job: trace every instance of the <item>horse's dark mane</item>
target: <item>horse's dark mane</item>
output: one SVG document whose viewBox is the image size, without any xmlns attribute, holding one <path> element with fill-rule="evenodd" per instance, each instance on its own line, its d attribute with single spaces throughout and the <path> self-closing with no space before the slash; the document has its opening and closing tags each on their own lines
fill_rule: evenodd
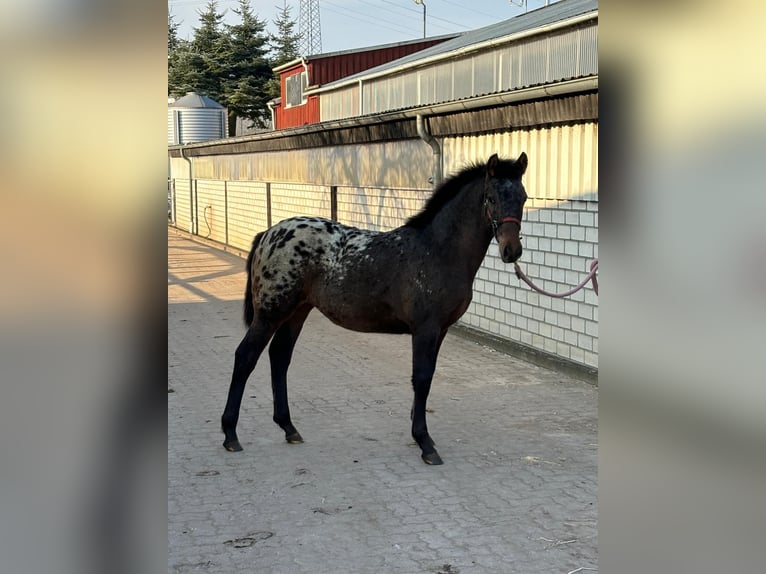
<svg viewBox="0 0 766 574">
<path fill-rule="evenodd" d="M 448 203 L 469 183 L 485 176 L 487 166 L 483 163 L 475 163 L 467 166 L 459 172 L 445 180 L 440 187 L 435 190 L 423 209 L 417 214 L 408 219 L 405 226 L 417 229 L 422 229 L 432 222 L 437 213 Z M 495 178 L 518 179 L 521 177 L 515 161 L 500 160 L 495 168 Z"/>
</svg>

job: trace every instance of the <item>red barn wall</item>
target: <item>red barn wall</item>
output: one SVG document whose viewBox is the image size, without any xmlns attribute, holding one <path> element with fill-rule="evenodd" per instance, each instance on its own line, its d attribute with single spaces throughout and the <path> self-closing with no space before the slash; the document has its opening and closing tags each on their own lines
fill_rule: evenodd
<svg viewBox="0 0 766 574">
<path fill-rule="evenodd" d="M 310 71 L 309 75 L 311 84 L 323 85 L 408 55 L 444 41 L 444 39 L 428 40 L 421 42 L 372 50 L 348 53 L 315 58 L 309 63 Z"/>
<path fill-rule="evenodd" d="M 441 38 L 371 50 L 312 57 L 306 61 L 310 86 L 326 84 L 402 57 L 444 41 L 449 38 Z M 319 96 L 310 96 L 306 104 L 285 108 L 286 78 L 303 71 L 303 65 L 299 63 L 280 72 L 280 92 L 282 96 L 281 105 L 274 106 L 275 118 L 275 129 L 282 129 L 318 123 L 320 117 Z"/>
</svg>

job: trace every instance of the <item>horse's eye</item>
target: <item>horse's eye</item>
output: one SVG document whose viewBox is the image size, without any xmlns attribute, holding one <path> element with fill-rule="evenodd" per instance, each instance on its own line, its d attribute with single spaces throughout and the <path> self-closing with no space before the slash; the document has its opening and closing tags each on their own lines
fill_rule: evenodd
<svg viewBox="0 0 766 574">
<path fill-rule="evenodd" d="M 488 197 L 487 200 L 489 204 L 494 205 L 495 203 L 495 199 L 492 197 Z"/>
</svg>

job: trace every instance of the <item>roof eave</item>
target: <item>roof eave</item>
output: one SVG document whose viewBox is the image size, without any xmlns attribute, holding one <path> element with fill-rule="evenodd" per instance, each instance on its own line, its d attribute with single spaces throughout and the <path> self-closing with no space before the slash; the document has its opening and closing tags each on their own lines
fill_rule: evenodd
<svg viewBox="0 0 766 574">
<path fill-rule="evenodd" d="M 286 63 L 271 69 L 273 72 L 278 73 L 295 66 L 304 63 L 304 58 L 300 57 Z"/>
<path fill-rule="evenodd" d="M 177 144 L 168 146 L 168 150 L 187 149 L 222 146 L 227 144 L 276 138 L 291 135 L 297 135 L 311 131 L 339 129 L 349 127 L 370 125 L 379 122 L 413 119 L 418 115 L 434 115 L 468 111 L 499 105 L 528 101 L 540 98 L 563 96 L 598 90 L 598 74 L 539 86 L 534 86 L 503 93 L 489 94 L 457 101 L 426 105 L 400 110 L 377 113 L 289 128 L 256 134 L 238 136 L 183 145 Z"/>
</svg>

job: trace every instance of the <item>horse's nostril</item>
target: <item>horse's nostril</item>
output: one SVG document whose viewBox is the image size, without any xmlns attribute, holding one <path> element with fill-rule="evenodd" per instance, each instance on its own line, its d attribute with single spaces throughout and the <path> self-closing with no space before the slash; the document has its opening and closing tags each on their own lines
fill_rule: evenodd
<svg viewBox="0 0 766 574">
<path fill-rule="evenodd" d="M 501 251 L 503 262 L 510 263 L 514 262 L 520 258 L 522 253 L 522 248 L 519 246 L 515 248 L 511 245 L 506 245 Z"/>
</svg>

